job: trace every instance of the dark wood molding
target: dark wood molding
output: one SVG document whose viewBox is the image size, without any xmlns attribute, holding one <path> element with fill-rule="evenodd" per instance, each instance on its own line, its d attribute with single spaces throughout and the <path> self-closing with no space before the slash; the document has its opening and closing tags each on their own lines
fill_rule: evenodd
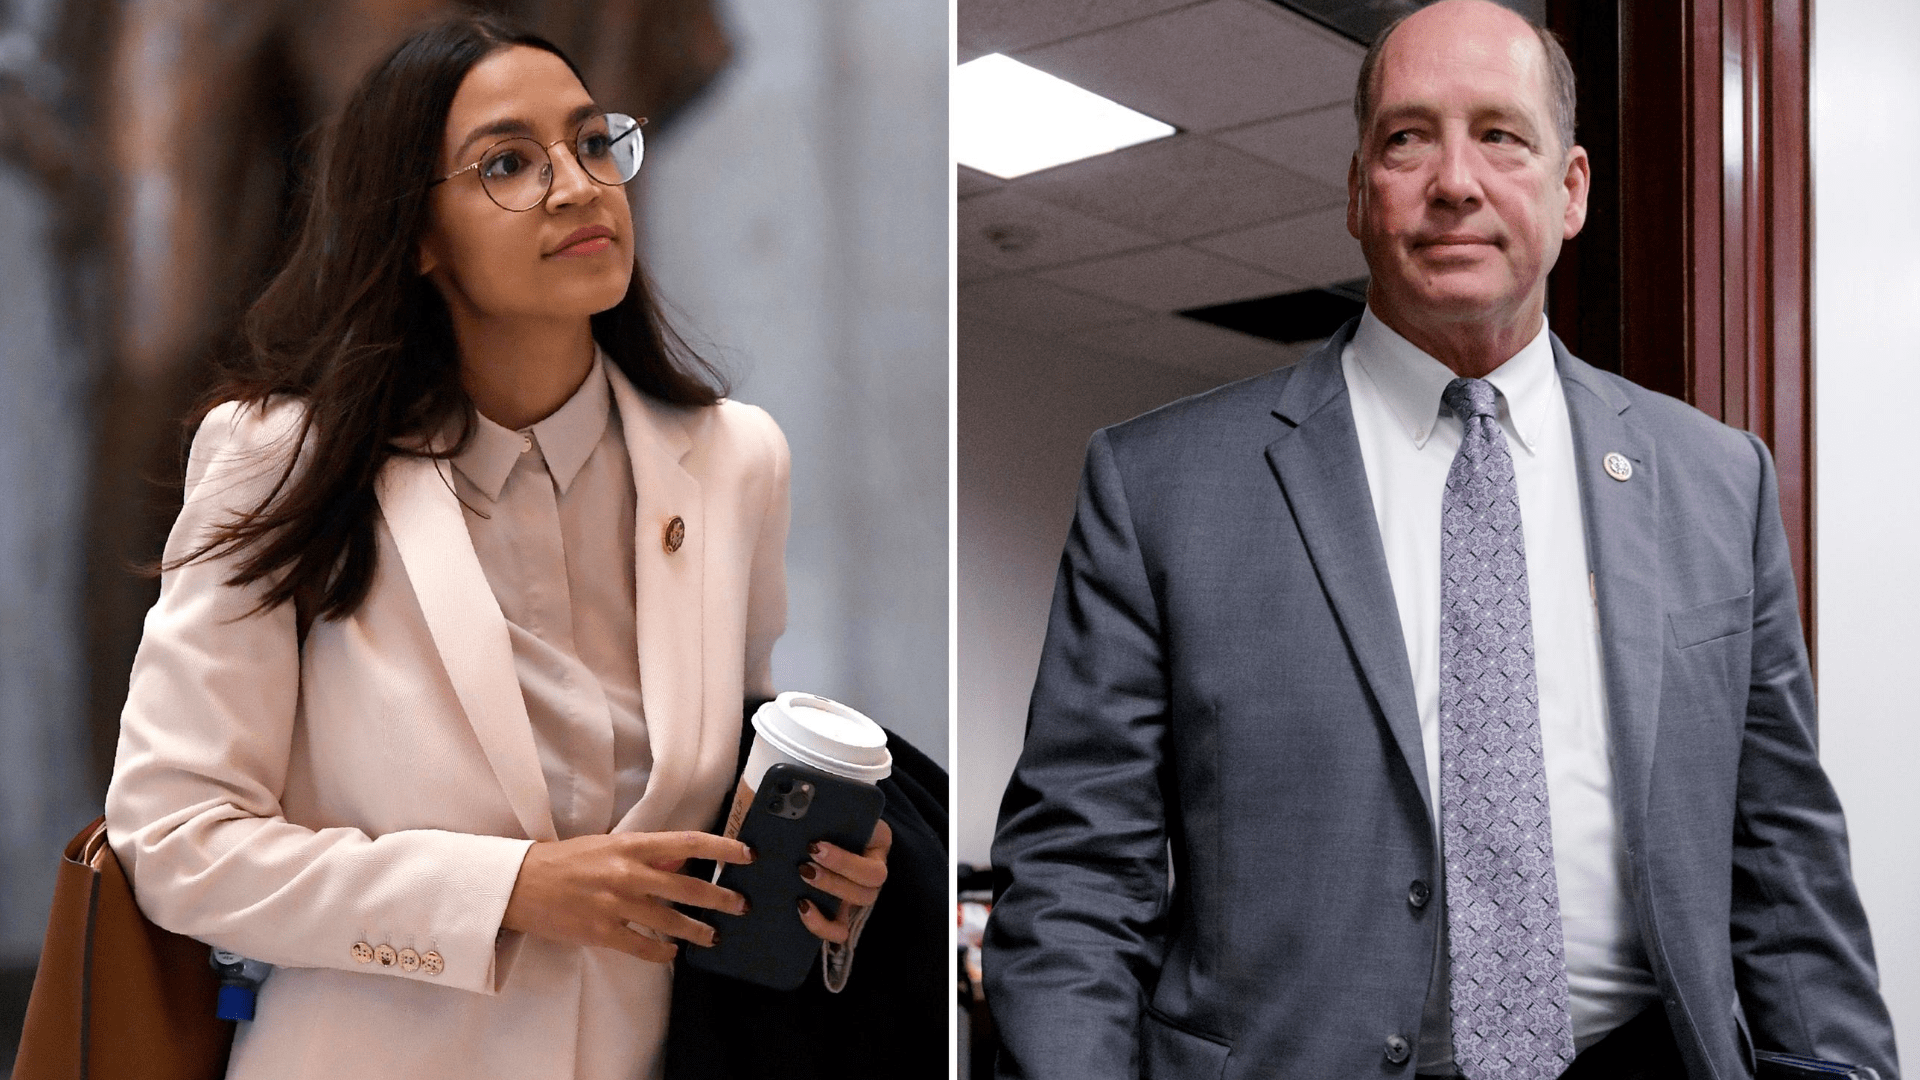
<svg viewBox="0 0 1920 1080">
<path fill-rule="evenodd" d="M 1651 388 L 1683 398 L 1726 423 L 1757 433 L 1773 451 L 1809 649 L 1814 639 L 1811 245 L 1808 108 L 1809 0 L 1622 0 L 1614 5 L 1550 0 L 1547 21 L 1568 45 L 1580 84 L 1580 140 L 1592 156 L 1594 183 L 1587 228 L 1564 251 L 1549 290 L 1550 320 L 1578 355 Z"/>
</svg>

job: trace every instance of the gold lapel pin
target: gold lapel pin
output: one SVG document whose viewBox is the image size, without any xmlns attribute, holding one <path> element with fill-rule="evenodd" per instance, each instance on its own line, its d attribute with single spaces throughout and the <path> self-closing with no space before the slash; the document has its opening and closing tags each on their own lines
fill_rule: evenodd
<svg viewBox="0 0 1920 1080">
<path fill-rule="evenodd" d="M 663 532 L 663 547 L 666 553 L 673 554 L 681 548 L 685 537 L 685 527 L 683 519 L 676 515 L 667 522 Z"/>
<path fill-rule="evenodd" d="M 1625 482 L 1631 478 L 1633 470 L 1631 461 L 1621 453 L 1615 452 L 1610 452 L 1603 458 L 1603 464 L 1608 474 L 1617 481 Z"/>
</svg>

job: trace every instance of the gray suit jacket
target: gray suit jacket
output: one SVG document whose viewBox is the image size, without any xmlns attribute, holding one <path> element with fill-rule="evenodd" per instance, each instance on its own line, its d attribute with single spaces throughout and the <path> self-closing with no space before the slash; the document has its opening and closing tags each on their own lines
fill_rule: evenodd
<svg viewBox="0 0 1920 1080">
<path fill-rule="evenodd" d="M 1413 686 L 1339 359 L 1354 323 L 1300 364 L 1182 401 L 1094 435 L 1061 568 L 1020 762 L 1005 797 L 992 861 L 1011 876 L 987 927 L 986 982 L 1007 1078 L 1274 1077 L 1310 1079 L 1413 1075 L 1413 1060 L 1388 1048 L 1417 1041 L 1442 915 L 1424 896 L 1440 877 Z M 1568 400 L 1600 618 L 1619 815 L 1631 864 L 1630 899 L 1671 1024 L 1693 1080 L 1750 1076 L 1752 1048 L 1787 1049 L 1896 1071 L 1890 1019 L 1879 996 L 1865 917 L 1851 882 L 1842 811 L 1817 759 L 1813 693 L 1770 455 L 1757 438 L 1575 359 L 1555 339 L 1555 356 Z M 1630 481 L 1611 480 L 1601 459 L 1616 450 L 1634 462 Z"/>
</svg>

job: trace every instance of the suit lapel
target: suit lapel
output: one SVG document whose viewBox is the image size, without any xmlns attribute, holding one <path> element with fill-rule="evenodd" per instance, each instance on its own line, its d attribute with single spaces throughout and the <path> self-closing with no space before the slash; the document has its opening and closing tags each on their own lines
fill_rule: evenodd
<svg viewBox="0 0 1920 1080">
<path fill-rule="evenodd" d="M 1571 356 L 1556 337 L 1552 342 L 1568 405 L 1599 623 L 1616 785 L 1628 842 L 1643 834 L 1648 785 L 1657 730 L 1664 647 L 1658 533 L 1660 518 L 1660 477 L 1653 439 L 1629 419 L 1629 399 L 1591 367 Z M 1633 463 L 1629 480 L 1617 481 L 1604 469 L 1604 457 L 1617 451 Z"/>
<path fill-rule="evenodd" d="M 485 755 L 527 837 L 537 841 L 557 840 L 548 792 L 516 670 L 507 625 L 474 550 L 445 461 L 430 458 L 396 457 L 382 471 L 376 496 L 443 665 Z"/>
<path fill-rule="evenodd" d="M 1421 794 L 1423 807 L 1432 805 L 1411 670 L 1341 365 L 1341 353 L 1356 325 L 1352 322 L 1293 370 L 1273 411 L 1288 427 L 1266 450 L 1317 573 L 1362 671 Z"/>
<path fill-rule="evenodd" d="M 702 486 L 681 464 L 692 447 L 685 414 L 642 397 L 610 362 L 607 368 L 622 424 L 636 488 L 635 560 L 638 652 L 643 710 L 654 762 L 644 796 L 616 827 L 616 831 L 657 827 L 681 800 L 699 762 L 704 721 L 704 559 L 707 522 Z M 677 517 L 681 524 L 678 548 L 670 551 L 666 534 Z"/>
</svg>

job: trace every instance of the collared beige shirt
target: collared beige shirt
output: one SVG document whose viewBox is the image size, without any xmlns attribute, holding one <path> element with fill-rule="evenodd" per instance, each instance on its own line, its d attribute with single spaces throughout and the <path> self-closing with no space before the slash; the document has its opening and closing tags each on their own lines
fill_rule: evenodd
<svg viewBox="0 0 1920 1080">
<path fill-rule="evenodd" d="M 643 795 L 652 763 L 641 702 L 635 611 L 635 487 L 618 412 L 613 406 L 602 353 L 569 400 L 547 418 L 517 432 L 475 413 L 476 428 L 466 448 L 453 459 L 455 488 L 479 562 L 507 623 L 516 670 L 548 788 L 556 832 L 561 839 L 609 831 Z M 823 982 L 832 991 L 842 990 L 850 974 L 853 951 L 869 911 L 854 909 L 848 946 L 823 943 Z"/>
<path fill-rule="evenodd" d="M 635 485 L 618 414 L 612 404 L 603 355 L 598 355 L 585 381 L 557 411 L 522 431 L 512 431 L 476 413 L 476 428 L 466 448 L 453 459 L 455 486 L 478 560 L 508 625 L 516 672 L 525 699 L 560 838 L 608 832 L 642 796 L 653 764 L 641 702 L 635 610 Z"/>
</svg>

